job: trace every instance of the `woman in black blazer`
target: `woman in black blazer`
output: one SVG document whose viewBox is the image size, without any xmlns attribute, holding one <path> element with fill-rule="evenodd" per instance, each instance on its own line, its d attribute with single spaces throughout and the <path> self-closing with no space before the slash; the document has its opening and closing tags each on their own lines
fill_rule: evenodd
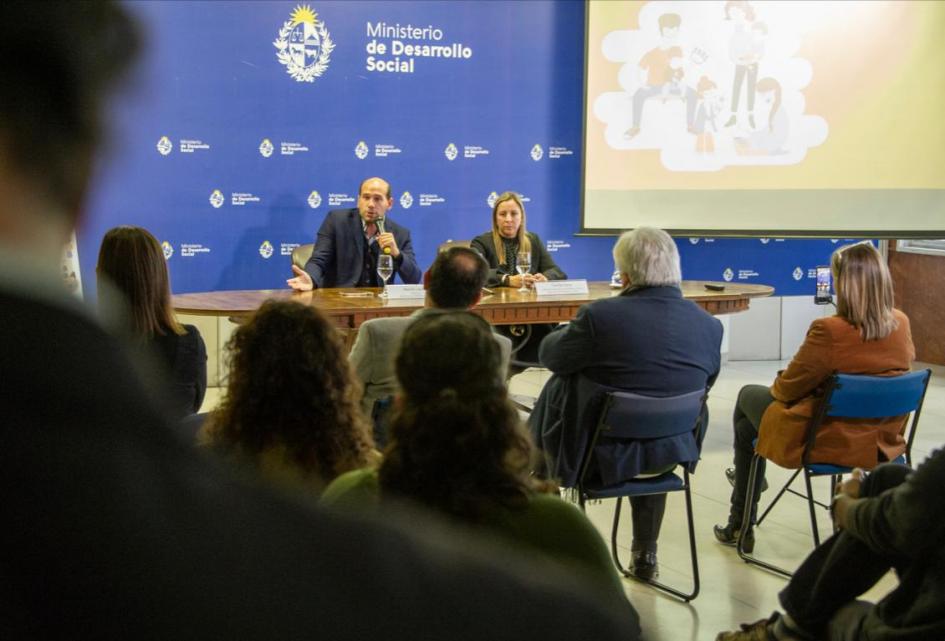
<svg viewBox="0 0 945 641">
<path fill-rule="evenodd" d="M 517 193 L 506 192 L 497 197 L 493 206 L 492 221 L 492 230 L 478 236 L 471 241 L 471 248 L 480 253 L 489 264 L 490 270 L 487 286 L 503 286 L 519 288 L 523 285 L 530 287 L 537 281 L 567 279 L 566 274 L 555 264 L 537 234 L 526 231 L 526 218 L 523 204 Z M 518 274 L 515 268 L 516 254 L 521 251 L 530 251 L 532 255 L 531 268 L 524 276 Z"/>
<path fill-rule="evenodd" d="M 527 231 L 524 206 L 518 194 L 508 191 L 498 196 L 494 202 L 492 216 L 492 231 L 480 235 L 471 241 L 471 248 L 480 253 L 488 262 L 490 270 L 486 286 L 502 286 L 515 288 L 532 287 L 535 282 L 567 279 L 566 274 L 555 264 L 538 235 Z M 526 367 L 538 364 L 538 347 L 542 339 L 550 332 L 554 325 L 542 324 L 538 325 L 516 325 L 495 327 L 498 332 L 509 337 L 513 343 L 513 354 L 510 375 L 520 372 Z M 532 257 L 530 268 L 526 274 L 520 276 L 515 269 L 517 253 L 521 251 L 529 251 Z"/>
<path fill-rule="evenodd" d="M 207 355 L 204 341 L 195 326 L 181 324 L 176 320 L 171 303 L 168 269 L 162 247 L 149 231 L 141 227 L 121 226 L 109 230 L 104 237 L 101 245 L 96 269 L 99 300 L 104 309 L 113 311 L 114 296 L 119 295 L 124 300 L 120 307 L 127 313 L 126 325 L 133 338 L 141 342 L 164 367 L 165 389 L 161 390 L 172 418 L 179 419 L 199 411 L 203 401 L 207 385 Z"/>
</svg>

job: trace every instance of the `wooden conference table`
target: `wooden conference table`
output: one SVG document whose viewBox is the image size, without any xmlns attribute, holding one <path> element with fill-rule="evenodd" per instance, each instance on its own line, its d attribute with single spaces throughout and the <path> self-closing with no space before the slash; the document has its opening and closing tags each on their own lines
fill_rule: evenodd
<svg viewBox="0 0 945 641">
<path fill-rule="evenodd" d="M 318 307 L 340 328 L 356 329 L 365 321 L 374 318 L 408 315 L 425 304 L 422 299 L 388 300 L 377 298 L 378 289 L 337 288 L 300 292 L 289 290 L 262 290 L 228 291 L 182 294 L 173 296 L 173 308 L 181 314 L 231 317 L 235 319 L 249 315 L 268 299 L 293 300 Z M 494 325 L 530 324 L 564 322 L 573 319 L 582 304 L 616 295 L 619 291 L 605 282 L 591 282 L 588 295 L 537 296 L 535 292 L 521 293 L 512 288 L 495 288 L 492 295 L 485 295 L 474 311 Z M 721 291 L 712 291 L 705 288 L 707 281 L 682 281 L 682 294 L 714 315 L 734 313 L 748 309 L 750 299 L 769 296 L 775 291 L 771 286 L 710 282 L 725 288 Z"/>
</svg>

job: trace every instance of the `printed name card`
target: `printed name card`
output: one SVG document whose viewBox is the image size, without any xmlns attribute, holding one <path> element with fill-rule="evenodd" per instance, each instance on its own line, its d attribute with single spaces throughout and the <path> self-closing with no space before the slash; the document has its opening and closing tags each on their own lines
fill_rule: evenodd
<svg viewBox="0 0 945 641">
<path fill-rule="evenodd" d="M 401 284 L 399 285 L 387 285 L 388 300 L 411 299 L 425 299 L 425 291 L 422 284 Z"/>
<path fill-rule="evenodd" d="M 571 280 L 560 280 L 537 282 L 534 285 L 537 296 L 552 295 L 586 295 L 589 293 L 588 286 L 586 279 L 575 279 Z"/>
</svg>

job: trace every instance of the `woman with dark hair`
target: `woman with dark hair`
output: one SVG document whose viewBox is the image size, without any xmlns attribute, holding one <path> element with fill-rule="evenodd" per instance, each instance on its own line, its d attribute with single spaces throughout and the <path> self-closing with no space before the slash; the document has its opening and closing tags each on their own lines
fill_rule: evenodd
<svg viewBox="0 0 945 641">
<path fill-rule="evenodd" d="M 349 506 L 377 503 L 378 499 L 409 499 L 459 522 L 477 526 L 478 532 L 568 564 L 622 595 L 622 587 L 607 549 L 593 525 L 578 509 L 556 497 L 553 486 L 530 476 L 533 447 L 513 405 L 509 402 L 500 367 L 500 350 L 486 321 L 468 312 L 425 313 L 406 330 L 396 362 L 396 372 L 401 387 L 390 424 L 391 439 L 379 470 L 359 470 L 341 476 L 324 492 L 323 503 Z"/>
<path fill-rule="evenodd" d="M 226 392 L 219 406 L 210 416 L 201 434 L 201 443 L 214 446 L 254 465 L 265 478 L 279 483 L 300 486 L 317 494 L 340 473 L 365 466 L 377 460 L 368 426 L 359 406 L 360 391 L 347 360 L 341 339 L 335 327 L 316 308 L 289 301 L 267 301 L 242 325 L 237 328 L 227 345 L 229 372 Z"/>
<path fill-rule="evenodd" d="M 176 320 L 171 303 L 168 270 L 162 248 L 153 235 L 143 227 L 121 226 L 108 230 L 101 244 L 96 270 L 100 306 L 107 307 L 111 301 L 111 291 L 120 294 L 124 301 L 128 328 L 134 336 L 147 343 L 165 367 L 169 379 L 168 398 L 170 410 L 176 419 L 198 412 L 204 398 L 207 382 L 206 362 L 207 357 L 205 344 L 197 328 L 192 325 L 182 325 Z"/>
<path fill-rule="evenodd" d="M 736 545 L 745 509 L 750 511 L 750 523 L 754 524 L 758 496 L 764 484 L 765 459 L 790 469 L 801 468 L 808 425 L 822 396 L 825 381 L 835 373 L 882 376 L 894 376 L 908 372 L 915 355 L 908 317 L 893 307 L 893 283 L 884 258 L 870 242 L 839 247 L 830 258 L 837 300 L 837 315 L 814 320 L 797 353 L 771 386 L 746 385 L 739 392 L 734 415 L 734 468 L 725 472 L 733 486 L 728 524 L 714 526 L 717 541 L 727 545 Z M 810 463 L 828 463 L 871 470 L 882 462 L 894 460 L 906 450 L 902 434 L 905 416 L 869 422 L 873 426 L 868 430 L 860 421 L 840 418 L 825 420 L 818 435 L 817 444 L 810 454 Z M 753 505 L 746 506 L 749 470 L 755 450 L 764 457 L 759 465 Z M 745 550 L 751 552 L 754 546 L 754 533 L 750 528 L 745 534 Z"/>
</svg>

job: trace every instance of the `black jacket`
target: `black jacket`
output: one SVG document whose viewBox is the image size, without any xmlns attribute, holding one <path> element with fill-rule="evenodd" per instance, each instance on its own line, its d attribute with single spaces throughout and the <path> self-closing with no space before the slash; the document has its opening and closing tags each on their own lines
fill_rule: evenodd
<svg viewBox="0 0 945 641">
<path fill-rule="evenodd" d="M 490 287 L 500 285 L 505 274 L 515 275 L 514 270 L 509 269 L 509 265 L 500 265 L 491 230 L 474 238 L 471 242 L 470 246 L 484 257 L 489 264 L 490 270 L 486 286 Z M 532 260 L 529 274 L 542 273 L 550 280 L 562 280 L 567 278 L 566 274 L 557 266 L 537 234 L 526 232 L 531 244 Z"/>
</svg>

